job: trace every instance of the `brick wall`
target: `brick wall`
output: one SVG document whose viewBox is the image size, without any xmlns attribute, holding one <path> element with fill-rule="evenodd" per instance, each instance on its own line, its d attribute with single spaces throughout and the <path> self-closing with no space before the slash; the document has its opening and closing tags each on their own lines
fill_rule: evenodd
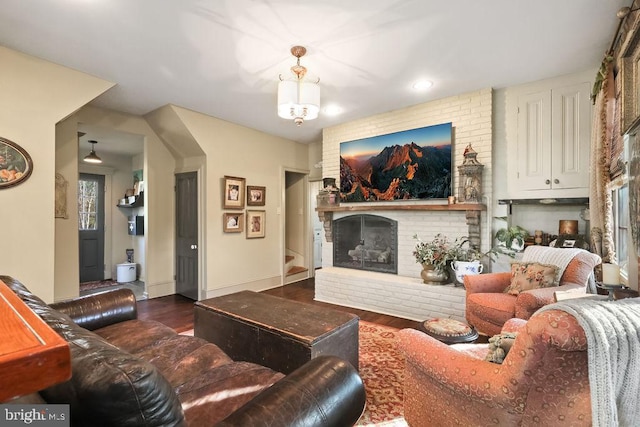
<svg viewBox="0 0 640 427">
<path fill-rule="evenodd" d="M 449 318 L 465 322 L 465 291 L 463 287 L 428 285 L 422 283 L 421 279 L 416 279 L 386 274 L 330 267 L 316 271 L 316 282 L 315 299 L 321 301 L 375 312 L 418 321 L 434 318 Z"/>
<path fill-rule="evenodd" d="M 464 211 L 375 211 L 375 203 L 371 203 L 372 212 L 358 212 L 384 216 L 398 221 L 398 276 L 381 273 L 368 273 L 364 276 L 356 270 L 330 268 L 333 261 L 333 244 L 324 240 L 322 248 L 323 269 L 316 272 L 316 299 L 384 313 L 417 320 L 442 316 L 464 320 L 464 289 L 451 286 L 426 286 L 420 277 L 421 266 L 415 262 L 412 252 L 416 242 L 412 237 L 416 234 L 424 240 L 431 240 L 438 232 L 446 235 L 452 240 L 469 234 Z M 477 160 L 484 165 L 482 185 L 484 203 L 488 205 L 481 219 L 481 249 L 486 251 L 491 245 L 491 219 L 492 179 L 492 89 L 485 89 L 421 104 L 323 129 L 323 177 L 332 177 L 339 181 L 339 146 L 343 142 L 443 123 L 452 122 L 454 151 L 454 171 L 453 194 L 457 196 L 458 176 L 457 166 L 462 164 L 464 148 L 470 143 L 478 154 Z M 390 290 L 377 291 L 367 290 L 371 283 L 384 287 L 391 286 Z M 397 304 L 389 301 L 390 292 L 398 299 Z M 414 204 L 427 202 L 405 201 L 392 203 Z M 350 214 L 334 213 L 334 219 Z M 368 294 L 372 297 L 363 298 L 363 294 Z M 438 305 L 444 301 L 445 308 Z"/>
<path fill-rule="evenodd" d="M 484 202 L 488 205 L 492 195 L 491 175 L 492 141 L 492 89 L 486 89 L 426 103 L 323 129 L 323 177 L 332 177 L 339 181 L 339 147 L 342 142 L 443 123 L 452 122 L 454 138 L 454 178 L 453 193 L 457 196 L 458 176 L 457 166 L 462 164 L 464 148 L 470 143 L 478 153 L 477 160 L 484 165 L 482 185 Z M 410 255 L 415 242 L 412 237 L 416 233 L 424 240 L 430 240 L 439 232 L 445 234 L 452 239 L 468 235 L 464 211 L 422 211 L 416 212 L 399 211 L 371 212 L 399 221 L 398 275 L 419 277 L 420 268 Z M 482 213 L 481 226 L 482 250 L 488 250 L 491 246 L 491 214 L 489 205 L 487 211 Z M 331 243 L 323 241 L 323 267 L 331 266 L 333 249 Z M 392 202 L 410 204 L 419 202 Z M 341 217 L 336 213 L 335 218 Z"/>
</svg>

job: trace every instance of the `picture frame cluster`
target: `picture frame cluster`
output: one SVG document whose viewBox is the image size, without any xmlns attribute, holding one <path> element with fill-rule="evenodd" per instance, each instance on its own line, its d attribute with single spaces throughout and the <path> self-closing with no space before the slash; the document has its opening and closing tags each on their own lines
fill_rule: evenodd
<svg viewBox="0 0 640 427">
<path fill-rule="evenodd" d="M 262 186 L 247 186 L 245 178 L 230 176 L 224 176 L 223 181 L 223 209 L 228 210 L 242 210 L 242 212 L 223 212 L 223 232 L 228 233 L 242 233 L 244 230 L 247 239 L 258 238 L 264 238 L 266 226 L 266 210 L 248 210 L 244 211 L 245 206 L 265 206 L 266 202 L 266 187 Z"/>
</svg>

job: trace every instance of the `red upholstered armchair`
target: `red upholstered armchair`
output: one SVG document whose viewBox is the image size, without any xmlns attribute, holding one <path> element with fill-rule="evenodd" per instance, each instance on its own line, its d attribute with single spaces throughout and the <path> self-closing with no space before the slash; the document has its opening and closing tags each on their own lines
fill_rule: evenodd
<svg viewBox="0 0 640 427">
<path fill-rule="evenodd" d="M 533 313 L 543 306 L 554 302 L 554 292 L 575 289 L 586 289 L 590 275 L 596 265 L 600 264 L 601 258 L 597 255 L 581 249 L 572 249 L 576 254 L 567 265 L 559 280 L 559 286 L 528 290 L 516 295 L 505 293 L 505 289 L 510 285 L 512 276 L 510 272 L 498 273 L 491 273 L 465 276 L 464 283 L 466 290 L 466 320 L 477 329 L 480 334 L 491 336 L 498 334 L 506 321 L 512 318 L 530 319 Z M 570 249 L 565 249 L 541 247 L 529 247 L 524 251 L 527 258 L 527 251 L 531 250 L 548 254 L 566 253 Z"/>
<path fill-rule="evenodd" d="M 529 425 L 552 426 L 556 425 L 589 426 L 592 420 L 588 367 L 587 342 L 584 331 L 574 317 L 563 311 L 550 310 L 535 315 L 528 321 L 514 319 L 505 324 L 505 331 L 519 329 L 517 337 L 502 364 L 495 364 L 484 360 L 489 344 L 460 344 L 448 346 L 415 329 L 404 329 L 399 332 L 399 349 L 405 357 L 404 416 L 410 427 L 499 425 L 504 426 Z"/>
</svg>

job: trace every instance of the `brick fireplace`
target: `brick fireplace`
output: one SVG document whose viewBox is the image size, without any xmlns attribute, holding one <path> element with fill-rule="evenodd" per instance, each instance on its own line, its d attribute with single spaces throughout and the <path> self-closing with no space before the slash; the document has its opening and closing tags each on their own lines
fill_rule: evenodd
<svg viewBox="0 0 640 427">
<path fill-rule="evenodd" d="M 381 203 L 363 203 L 339 206 L 340 210 L 318 211 L 326 229 L 323 243 L 323 268 L 316 272 L 316 300 L 353 307 L 415 320 L 423 320 L 430 317 L 449 317 L 463 321 L 465 292 L 463 287 L 425 285 L 420 277 L 421 266 L 415 262 L 412 252 L 416 242 L 413 237 L 416 233 L 424 240 L 433 238 L 439 232 L 453 239 L 470 235 L 484 252 L 491 247 L 491 228 L 494 212 L 492 176 L 493 114 L 493 90 L 487 88 L 360 119 L 323 129 L 322 150 L 322 176 L 340 179 L 340 143 L 399 131 L 442 123 L 451 122 L 454 130 L 454 165 L 462 165 L 464 149 L 470 143 L 478 154 L 477 160 L 485 166 L 482 175 L 483 198 L 480 205 L 474 206 L 460 204 L 448 205 L 439 201 L 408 201 Z M 367 214 L 378 215 L 397 221 L 397 275 L 334 267 L 333 263 L 332 220 L 354 214 Z M 452 188 L 456 190 L 459 178 L 457 168 L 453 168 L 454 172 Z M 499 139 L 505 135 L 494 135 Z"/>
<path fill-rule="evenodd" d="M 481 227 L 479 218 L 484 206 L 475 204 L 450 206 L 445 204 L 398 205 L 394 206 L 387 205 L 381 206 L 343 206 L 332 208 L 319 208 L 318 212 L 325 226 L 325 242 L 323 242 L 323 268 L 316 271 L 316 300 L 346 306 L 382 313 L 418 321 L 433 317 L 445 317 L 464 321 L 465 292 L 463 287 L 430 285 L 425 285 L 420 277 L 421 265 L 417 264 L 412 253 L 416 242 L 413 236 L 417 234 L 424 240 L 430 239 L 438 233 L 446 234 L 451 240 L 468 235 L 470 231 Z M 362 214 L 385 218 L 397 224 L 397 274 L 391 274 L 374 271 L 357 270 L 336 266 L 334 255 L 336 242 L 333 240 L 335 223 L 351 218 L 357 218 Z"/>
</svg>

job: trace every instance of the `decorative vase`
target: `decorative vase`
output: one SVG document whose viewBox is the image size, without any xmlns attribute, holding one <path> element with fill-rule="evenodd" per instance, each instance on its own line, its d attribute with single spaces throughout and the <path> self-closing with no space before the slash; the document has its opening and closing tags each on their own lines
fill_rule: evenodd
<svg viewBox="0 0 640 427">
<path fill-rule="evenodd" d="M 478 261 L 461 261 L 455 260 L 450 263 L 451 268 L 455 275 L 456 280 L 460 285 L 464 285 L 464 275 L 476 275 L 482 273 L 483 269 L 483 265 Z"/>
<path fill-rule="evenodd" d="M 437 269 L 431 264 L 423 264 L 423 269 L 421 273 L 421 276 L 425 284 L 436 285 L 445 285 L 448 279 L 448 274 L 446 271 Z"/>
</svg>

